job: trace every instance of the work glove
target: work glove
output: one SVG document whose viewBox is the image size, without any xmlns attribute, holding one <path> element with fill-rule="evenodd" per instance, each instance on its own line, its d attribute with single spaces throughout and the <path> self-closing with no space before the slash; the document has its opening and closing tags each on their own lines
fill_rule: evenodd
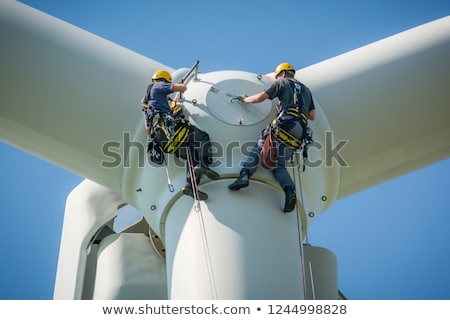
<svg viewBox="0 0 450 320">
<path fill-rule="evenodd" d="M 247 94 L 243 94 L 239 95 L 237 98 L 236 96 L 236 101 L 237 99 L 240 103 L 241 102 L 245 103 L 244 99 L 249 96 L 245 95 Z"/>
</svg>

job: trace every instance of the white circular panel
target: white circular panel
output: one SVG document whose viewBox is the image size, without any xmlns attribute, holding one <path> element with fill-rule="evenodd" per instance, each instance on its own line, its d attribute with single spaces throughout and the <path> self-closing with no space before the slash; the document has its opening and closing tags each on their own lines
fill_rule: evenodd
<svg viewBox="0 0 450 320">
<path fill-rule="evenodd" d="M 236 97 L 243 94 L 250 95 L 263 91 L 265 88 L 259 84 L 245 79 L 227 79 L 219 82 L 211 86 L 206 96 L 206 104 L 211 115 L 224 122 L 235 125 L 251 125 L 261 121 L 267 117 L 270 113 L 272 108 L 272 104 L 271 100 L 267 100 L 261 103 L 253 104 L 248 104 L 240 102 Z"/>
</svg>

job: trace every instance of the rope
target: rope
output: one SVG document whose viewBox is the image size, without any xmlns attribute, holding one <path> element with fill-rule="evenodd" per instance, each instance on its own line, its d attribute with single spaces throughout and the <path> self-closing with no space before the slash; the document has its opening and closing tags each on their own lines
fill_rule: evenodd
<svg viewBox="0 0 450 320">
<path fill-rule="evenodd" d="M 298 234 L 299 244 L 300 261 L 302 269 L 302 282 L 304 297 L 306 297 L 306 280 L 304 271 L 305 267 L 303 259 L 304 255 L 303 248 L 301 221 L 300 216 L 299 207 L 297 204 L 296 208 L 297 230 Z M 292 169 L 294 182 L 296 193 L 300 192 L 301 205 L 304 206 L 303 194 L 301 184 L 300 174 L 299 169 L 299 165 L 295 166 L 293 165 L 293 161 L 291 156 Z M 295 152 L 295 156 L 299 162 L 298 152 Z M 297 171 L 296 173 L 295 167 L 297 167 Z M 298 175 L 298 180 L 297 178 Z"/>
<path fill-rule="evenodd" d="M 313 300 L 316 300 L 315 289 L 313 274 L 312 266 L 311 262 L 309 262 L 310 276 L 311 285 Z"/>
<path fill-rule="evenodd" d="M 194 207 L 196 212 L 199 214 L 197 215 L 201 231 L 203 247 L 206 259 L 206 264 L 208 272 L 208 277 L 210 285 L 212 298 L 216 300 L 218 299 L 217 289 L 216 287 L 215 280 L 210 253 L 208 240 L 206 233 L 206 229 L 198 193 L 198 185 L 195 176 L 194 169 L 192 163 L 192 156 L 190 150 L 188 145 L 186 148 L 190 179 L 193 190 L 194 198 L 196 203 Z"/>
<path fill-rule="evenodd" d="M 165 164 L 165 168 L 168 184 L 168 188 L 170 192 L 174 192 L 174 187 L 171 181 L 168 168 L 167 159 L 164 160 Z"/>
<path fill-rule="evenodd" d="M 302 206 L 304 206 L 304 200 L 302 188 L 301 184 L 300 173 L 300 156 L 299 157 L 300 152 L 296 151 L 295 154 L 298 162 L 299 162 L 298 166 L 293 166 L 293 174 L 294 182 L 296 186 L 296 190 L 298 189 L 299 191 L 300 194 L 300 198 Z M 297 219 L 300 215 L 300 214 L 298 206 L 296 207 L 297 215 Z M 297 187 L 297 181 L 296 177 L 298 176 L 298 188 Z M 307 233 L 305 230 L 305 236 L 307 239 Z M 297 173 L 296 175 L 295 168 L 296 167 L 297 169 Z"/>
<path fill-rule="evenodd" d="M 190 180 L 193 193 L 195 202 L 196 202 L 196 209 L 197 211 L 200 207 L 200 203 L 198 191 L 198 187 L 195 175 L 192 157 L 190 150 L 190 148 L 187 144 L 186 148 L 188 167 Z"/>
</svg>

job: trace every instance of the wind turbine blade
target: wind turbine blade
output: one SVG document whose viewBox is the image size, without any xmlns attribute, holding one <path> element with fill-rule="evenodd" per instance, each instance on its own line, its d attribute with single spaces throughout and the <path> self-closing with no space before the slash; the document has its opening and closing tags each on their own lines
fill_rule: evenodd
<svg viewBox="0 0 450 320">
<path fill-rule="evenodd" d="M 340 151 L 340 155 L 348 165 L 341 170 L 340 198 L 446 158 L 450 155 L 450 16 L 443 18 L 398 34 L 299 71 L 299 77 L 307 83 L 323 109 L 330 123 L 336 141 L 349 141 Z"/>
<path fill-rule="evenodd" d="M 0 122 L 2 140 L 118 191 L 123 167 L 105 168 L 100 165 L 106 156 L 102 151 L 107 142 L 124 143 L 124 132 L 132 133 L 139 120 L 135 111 L 150 74 L 160 68 L 174 70 L 161 64 L 15 1 L 7 1 L 0 4 L 0 38 L 3 48 L 0 54 L 2 74 Z M 341 169 L 340 198 L 445 158 L 449 156 L 450 111 L 447 106 L 449 100 L 450 66 L 448 60 L 450 49 L 450 17 L 445 17 L 301 70 L 297 73 L 309 85 L 329 120 L 336 141 L 349 140 L 339 154 L 349 166 Z M 121 162 L 125 160 L 118 147 Z"/>
<path fill-rule="evenodd" d="M 163 68 L 170 71 L 173 69 L 53 17 L 15 1 L 1 1 L 0 6 L 0 41 L 3 47 L 0 51 L 1 78 L 0 95 L 1 102 L 0 117 L 0 138 L 6 142 L 119 192 L 124 158 L 122 151 L 125 138 L 131 139 L 141 116 L 140 109 L 140 100 L 145 90 L 151 75 L 155 70 Z M 116 166 L 105 167 L 101 165 L 106 159 L 111 164 L 114 160 L 123 161 Z M 107 142 L 116 153 L 114 157 L 104 153 Z M 124 133 L 130 134 L 124 138 Z"/>
</svg>

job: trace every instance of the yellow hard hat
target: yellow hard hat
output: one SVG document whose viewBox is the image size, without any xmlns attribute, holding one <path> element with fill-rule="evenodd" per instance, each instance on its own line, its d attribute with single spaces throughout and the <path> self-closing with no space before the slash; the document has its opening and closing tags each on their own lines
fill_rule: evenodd
<svg viewBox="0 0 450 320">
<path fill-rule="evenodd" d="M 163 79 L 170 83 L 172 82 L 172 78 L 169 72 L 168 72 L 164 70 L 158 70 L 153 74 L 152 79 L 153 80 L 159 79 Z"/>
<path fill-rule="evenodd" d="M 275 72 L 275 78 L 277 78 L 279 74 L 283 71 L 294 71 L 295 74 L 295 68 L 290 64 L 286 62 L 282 62 L 284 63 L 279 64 L 276 69 Z"/>
</svg>

